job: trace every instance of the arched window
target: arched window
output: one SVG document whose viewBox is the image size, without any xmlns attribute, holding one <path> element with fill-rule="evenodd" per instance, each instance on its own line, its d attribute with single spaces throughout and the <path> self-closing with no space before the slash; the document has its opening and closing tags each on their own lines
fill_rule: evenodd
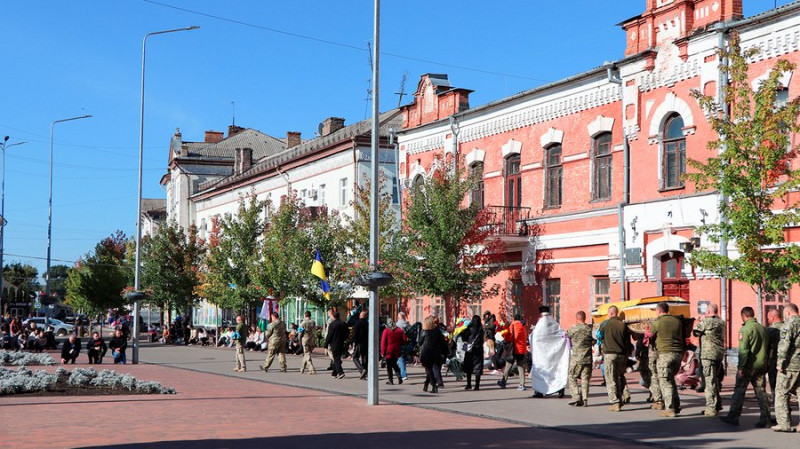
<svg viewBox="0 0 800 449">
<path fill-rule="evenodd" d="M 686 140 L 683 134 L 684 122 L 680 115 L 674 115 L 666 119 L 663 130 L 663 153 L 662 157 L 663 171 L 663 187 L 669 189 L 683 186 L 682 176 L 686 173 Z"/>
<path fill-rule="evenodd" d="M 561 206 L 562 202 L 562 181 L 563 177 L 562 154 L 562 148 L 560 144 L 556 144 L 548 147 L 545 151 L 545 166 L 546 170 L 545 181 L 545 208 L 557 208 Z"/>
<path fill-rule="evenodd" d="M 471 193 L 471 203 L 482 209 L 484 208 L 484 181 L 483 176 L 484 170 L 484 166 L 483 162 L 476 162 L 470 166 L 470 174 L 473 179 L 475 184 Z"/>
<path fill-rule="evenodd" d="M 598 135 L 592 140 L 592 162 L 593 168 L 592 191 L 592 200 L 610 199 L 611 195 L 612 175 L 612 135 L 609 131 Z"/>
<path fill-rule="evenodd" d="M 506 207 L 513 211 L 521 206 L 521 202 L 522 188 L 520 168 L 521 168 L 521 159 L 519 154 L 513 154 L 507 158 L 505 163 L 506 185 Z"/>
</svg>

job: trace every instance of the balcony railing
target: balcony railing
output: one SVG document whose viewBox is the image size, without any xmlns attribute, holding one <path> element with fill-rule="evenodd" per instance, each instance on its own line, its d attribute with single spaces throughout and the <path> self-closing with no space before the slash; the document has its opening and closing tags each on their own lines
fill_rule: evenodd
<svg viewBox="0 0 800 449">
<path fill-rule="evenodd" d="M 505 236 L 524 236 L 528 235 L 527 226 L 523 225 L 524 221 L 530 218 L 531 207 L 489 206 L 484 208 L 489 212 L 490 216 L 488 226 L 492 235 Z"/>
</svg>

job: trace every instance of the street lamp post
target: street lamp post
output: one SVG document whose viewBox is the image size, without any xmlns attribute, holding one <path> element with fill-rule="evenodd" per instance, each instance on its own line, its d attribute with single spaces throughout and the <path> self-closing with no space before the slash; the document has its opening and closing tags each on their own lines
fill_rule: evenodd
<svg viewBox="0 0 800 449">
<path fill-rule="evenodd" d="M 56 120 L 51 122 L 50 131 L 50 143 L 49 166 L 49 190 L 48 213 L 47 246 L 45 280 L 45 299 L 49 299 L 50 295 L 50 276 L 51 254 L 52 217 L 53 178 L 53 137 L 55 124 L 70 121 L 89 118 L 93 115 L 83 115 L 64 119 Z M 45 312 L 45 324 L 49 324 L 49 306 Z"/>
<path fill-rule="evenodd" d="M 5 162 L 5 158 L 6 148 L 28 143 L 24 141 L 7 145 L 10 136 L 5 136 L 0 146 L 2 149 L 2 172 L 0 175 L 0 313 L 3 313 L 3 299 L 2 295 L 4 283 L 2 269 L 4 265 L 4 244 L 5 226 L 7 222 L 5 218 L 4 207 L 4 198 Z"/>
<path fill-rule="evenodd" d="M 148 37 L 155 35 L 194 30 L 199 28 L 199 26 L 191 26 L 189 27 L 153 32 L 146 34 L 143 39 L 142 50 L 142 62 L 140 108 L 139 157 L 138 182 L 137 207 L 137 218 L 135 248 L 135 267 L 134 292 L 140 292 L 141 250 L 141 246 L 142 202 L 143 164 L 144 109 L 145 103 L 145 77 L 146 55 L 146 46 Z M 133 296 L 133 328 L 132 351 L 132 363 L 137 365 L 138 361 L 139 313 L 139 300 L 143 297 L 140 295 Z"/>
</svg>

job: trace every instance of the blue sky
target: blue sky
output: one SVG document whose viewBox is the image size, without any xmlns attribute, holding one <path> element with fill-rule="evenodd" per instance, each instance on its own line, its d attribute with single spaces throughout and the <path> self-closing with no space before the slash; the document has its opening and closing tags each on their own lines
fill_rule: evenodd
<svg viewBox="0 0 800 449">
<path fill-rule="evenodd" d="M 367 88 L 371 73 L 366 47 L 372 39 L 372 1 L 162 0 L 3 0 L 1 13 L 0 64 L 0 137 L 10 135 L 9 144 L 29 142 L 6 150 L 6 211 L 5 262 L 30 263 L 44 271 L 46 253 L 49 138 L 51 121 L 88 114 L 95 117 L 55 125 L 52 264 L 72 263 L 117 229 L 135 234 L 141 56 L 142 37 L 150 32 L 199 24 L 198 30 L 148 38 L 144 149 L 144 197 L 165 197 L 158 182 L 166 167 L 169 140 L 178 127 L 186 140 L 202 140 L 204 130 L 227 130 L 235 110 L 235 124 L 284 138 L 287 131 L 301 131 L 303 138 L 311 138 L 320 120 L 339 115 L 351 123 L 368 118 Z M 401 80 L 406 73 L 405 93 L 413 93 L 421 73 L 447 73 L 455 86 L 472 89 L 471 104 L 476 106 L 622 58 L 625 34 L 614 24 L 644 11 L 645 0 L 493 1 L 396 0 L 382 2 L 381 111 L 397 106 Z M 744 0 L 745 16 L 772 9 L 774 0 Z"/>
</svg>

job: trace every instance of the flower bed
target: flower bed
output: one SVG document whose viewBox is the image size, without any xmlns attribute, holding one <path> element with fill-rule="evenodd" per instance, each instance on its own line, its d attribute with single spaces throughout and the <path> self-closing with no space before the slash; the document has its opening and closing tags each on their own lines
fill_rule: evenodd
<svg viewBox="0 0 800 449">
<path fill-rule="evenodd" d="M 0 367 L 9 365 L 20 366 L 29 366 L 34 365 L 47 366 L 51 366 L 56 364 L 54 359 L 48 353 L 35 353 L 20 351 L 0 351 Z"/>
<path fill-rule="evenodd" d="M 17 371 L 0 367 L 0 396 L 19 394 L 31 394 L 56 395 L 60 394 L 73 395 L 120 394 L 175 394 L 174 388 L 167 387 L 157 382 L 139 380 L 128 374 L 120 374 L 113 371 L 104 370 L 99 372 L 91 368 L 75 368 L 71 372 L 63 368 L 59 368 L 52 374 L 42 370 L 32 371 L 22 366 Z"/>
</svg>

